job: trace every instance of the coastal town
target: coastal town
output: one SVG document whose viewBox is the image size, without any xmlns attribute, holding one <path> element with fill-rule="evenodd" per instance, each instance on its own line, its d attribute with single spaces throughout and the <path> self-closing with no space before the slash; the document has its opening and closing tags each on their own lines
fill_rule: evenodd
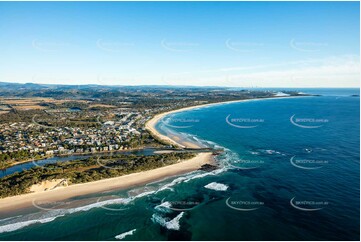
<svg viewBox="0 0 361 242">
<path fill-rule="evenodd" d="M 100 90 L 94 87 L 85 90 L 60 86 L 48 87 L 25 84 L 20 88 L 4 85 L 0 92 L 4 98 L 0 99 L 1 114 L 0 115 L 0 167 L 5 167 L 35 159 L 41 159 L 54 156 L 61 156 L 110 152 L 146 147 L 156 147 L 164 145 L 152 136 L 145 127 L 145 123 L 156 114 L 185 107 L 217 102 L 256 98 L 266 98 L 280 95 L 267 91 L 230 90 L 222 88 L 212 89 L 152 87 L 141 87 L 136 90 L 132 87 L 122 88 L 107 86 Z M 13 88 L 11 97 L 7 92 Z M 296 95 L 294 92 L 286 95 Z M 76 96 L 72 95 L 76 91 Z"/>
<path fill-rule="evenodd" d="M 115 110 L 113 114 L 117 117 L 116 121 L 99 121 L 96 127 L 73 127 L 69 125 L 59 126 L 44 125 L 36 121 L 30 123 L 24 122 L 19 122 L 0 124 L 0 130 L 2 138 L 0 141 L 0 154 L 6 154 L 26 152 L 33 154 L 49 156 L 47 155 L 68 154 L 94 152 L 101 151 L 126 150 L 134 147 L 136 142 L 140 140 L 140 136 L 144 133 L 144 124 L 149 117 L 146 115 L 143 116 L 136 112 L 120 111 Z M 98 117 L 103 114 L 99 112 L 93 112 L 94 118 Z M 68 113 L 62 113 L 63 118 L 69 121 Z"/>
</svg>

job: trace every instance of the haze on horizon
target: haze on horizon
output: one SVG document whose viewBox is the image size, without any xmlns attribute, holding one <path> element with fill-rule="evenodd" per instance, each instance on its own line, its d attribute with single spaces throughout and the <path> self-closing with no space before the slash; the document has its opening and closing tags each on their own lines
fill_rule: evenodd
<svg viewBox="0 0 361 242">
<path fill-rule="evenodd" d="M 244 87 L 359 87 L 360 73 L 360 49 L 359 2 L 103 2 L 0 2 L 0 31 L 2 35 L 0 42 L 0 82 L 55 84 L 141 85 L 174 85 Z"/>
</svg>

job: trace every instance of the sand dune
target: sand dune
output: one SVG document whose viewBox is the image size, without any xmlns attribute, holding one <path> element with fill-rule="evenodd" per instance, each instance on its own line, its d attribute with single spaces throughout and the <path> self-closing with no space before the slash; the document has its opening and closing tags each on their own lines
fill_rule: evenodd
<svg viewBox="0 0 361 242">
<path fill-rule="evenodd" d="M 93 182 L 71 185 L 67 187 L 60 187 L 53 190 L 41 191 L 38 188 L 37 192 L 11 197 L 0 199 L 0 211 L 3 210 L 9 211 L 21 208 L 32 206 L 33 200 L 51 202 L 64 200 L 72 197 L 116 189 L 124 189 L 137 186 L 142 185 L 169 177 L 186 173 L 199 169 L 203 164 L 212 163 L 214 161 L 211 153 L 201 153 L 191 159 L 179 162 L 179 163 L 151 170 L 122 176 Z"/>
</svg>

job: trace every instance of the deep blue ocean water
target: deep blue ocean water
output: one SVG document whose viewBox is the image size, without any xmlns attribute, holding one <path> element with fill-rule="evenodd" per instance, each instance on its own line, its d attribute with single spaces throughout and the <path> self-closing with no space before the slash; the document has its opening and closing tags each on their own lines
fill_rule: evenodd
<svg viewBox="0 0 361 242">
<path fill-rule="evenodd" d="M 340 90 L 340 96 L 333 90 L 321 94 L 325 96 L 259 100 L 211 106 L 171 115 L 158 124 L 158 128 L 165 134 L 176 134 L 209 147 L 224 148 L 225 152 L 218 157 L 220 168 L 213 172 L 195 172 L 124 191 L 113 191 L 74 198 L 65 202 L 49 203 L 42 201 L 34 201 L 34 208 L 9 215 L 4 211 L 0 211 L 0 240 L 114 240 L 118 239 L 131 240 L 359 240 L 360 174 L 360 128 L 359 97 L 350 97 L 360 91 L 355 90 Z"/>
</svg>

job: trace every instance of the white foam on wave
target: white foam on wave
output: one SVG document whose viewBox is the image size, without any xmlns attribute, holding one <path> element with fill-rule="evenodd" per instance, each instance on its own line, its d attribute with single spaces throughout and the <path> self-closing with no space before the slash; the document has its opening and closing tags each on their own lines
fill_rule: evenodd
<svg viewBox="0 0 361 242">
<path fill-rule="evenodd" d="M 235 167 L 231 164 L 233 164 L 238 161 L 241 160 L 238 154 L 227 149 L 224 155 L 222 154 L 223 157 L 222 160 L 224 168 L 223 169 L 225 170 L 230 169 L 234 169 Z"/>
<path fill-rule="evenodd" d="M 98 202 L 74 208 L 64 209 L 59 209 L 48 211 L 45 215 L 45 219 L 43 214 L 40 219 L 34 219 L 7 224 L 0 226 L 0 233 L 10 232 L 38 223 L 45 223 L 54 221 L 56 218 L 64 216 L 68 214 L 72 214 L 78 212 L 83 212 L 88 211 L 94 208 L 98 208 L 103 207 L 109 205 L 120 204 L 124 204 L 124 205 L 128 204 L 136 199 L 149 195 L 157 193 L 165 190 L 170 189 L 174 186 L 187 180 L 203 177 L 194 174 L 190 174 L 185 176 L 179 177 L 173 180 L 169 183 L 164 185 L 160 188 L 158 190 L 150 191 L 145 192 L 132 197 L 126 198 L 121 198 L 111 199 L 103 201 L 98 201 Z"/>
<path fill-rule="evenodd" d="M 163 202 L 162 204 L 156 206 L 155 209 L 156 210 L 158 211 L 167 213 L 171 211 L 171 206 L 172 206 L 170 202 L 166 201 L 167 202 Z"/>
<path fill-rule="evenodd" d="M 184 214 L 184 212 L 179 213 L 176 217 L 169 221 L 161 216 L 157 214 L 153 214 L 151 220 L 156 223 L 157 223 L 166 228 L 170 230 L 179 230 L 180 228 L 180 221 L 182 217 Z"/>
<path fill-rule="evenodd" d="M 262 152 L 269 155 L 280 155 L 284 156 L 287 154 L 282 153 L 282 152 L 270 149 L 265 149 L 260 151 Z"/>
<path fill-rule="evenodd" d="M 185 176 L 182 177 L 179 177 L 175 179 L 169 183 L 168 183 L 164 185 L 156 191 L 156 193 L 166 190 L 173 190 L 172 187 L 182 182 L 188 178 Z"/>
<path fill-rule="evenodd" d="M 172 190 L 174 186 L 183 182 L 188 182 L 192 180 L 201 178 L 212 175 L 216 175 L 223 172 L 228 168 L 224 167 L 210 172 L 205 173 L 197 171 L 189 173 L 186 175 L 177 178 L 157 189 L 153 191 L 148 191 L 141 193 L 137 195 L 126 198 L 119 198 L 111 199 L 90 204 L 74 208 L 62 209 L 57 209 L 48 211 L 40 216 L 36 219 L 29 219 L 26 221 L 13 221 L 18 219 L 7 218 L 1 221 L 6 221 L 10 220 L 10 224 L 5 224 L 0 226 L 0 233 L 9 232 L 13 231 L 38 223 L 46 223 L 54 221 L 56 218 L 64 216 L 69 214 L 88 211 L 94 208 L 98 208 L 103 207 L 108 205 L 121 204 L 126 205 L 132 202 L 136 199 L 149 195 L 154 194 L 166 190 Z M 172 221 L 167 222 L 169 227 L 171 227 L 174 225 L 170 225 L 178 221 L 173 219 Z M 20 219 L 26 218 L 28 216 L 25 216 Z M 163 208 L 165 209 L 165 204 L 163 204 Z"/>
<path fill-rule="evenodd" d="M 204 187 L 208 189 L 219 191 L 226 191 L 228 188 L 228 186 L 224 184 L 213 182 L 211 183 L 210 183 L 205 186 Z"/>
<path fill-rule="evenodd" d="M 54 220 L 60 216 L 55 216 L 57 217 L 53 217 L 42 219 L 32 220 L 20 222 L 12 224 L 8 224 L 6 225 L 0 226 L 0 233 L 9 232 L 11 232 L 22 228 L 33 224 L 40 223 L 45 223 L 50 222 Z"/>
<path fill-rule="evenodd" d="M 137 229 L 132 229 L 134 230 L 131 230 L 127 232 L 125 232 L 116 236 L 115 235 L 115 239 L 121 240 L 122 239 L 126 237 L 126 236 L 133 235 L 136 230 Z"/>
<path fill-rule="evenodd" d="M 17 222 L 3 225 L 0 226 L 0 233 L 10 232 L 38 223 L 45 223 L 54 221 L 56 218 L 64 216 L 68 214 L 72 214 L 78 212 L 83 212 L 88 211 L 94 208 L 98 208 L 103 207 L 109 205 L 118 204 L 122 204 L 126 205 L 135 200 L 136 199 L 167 189 L 181 182 L 188 177 L 180 177 L 176 179 L 157 190 L 145 192 L 132 197 L 126 198 L 121 198 L 111 199 L 90 204 L 74 208 L 64 209 L 56 209 L 49 211 L 48 210 L 46 214 L 42 214 L 39 219 L 29 219 L 31 220 Z M 8 220 L 12 220 L 9 218 L 2 221 Z"/>
<path fill-rule="evenodd" d="M 83 206 L 74 208 L 66 209 L 56 209 L 49 211 L 44 215 L 42 215 L 39 219 L 35 219 L 31 220 L 17 222 L 0 226 L 0 233 L 10 232 L 32 225 L 38 223 L 46 223 L 54 221 L 55 219 L 72 213 L 88 211 L 94 208 L 98 208 L 103 207 L 107 205 L 118 204 L 122 204 L 126 205 L 138 198 L 154 193 L 156 191 L 148 191 L 133 197 L 127 198 L 120 198 L 112 199 L 104 201 L 101 201 Z"/>
<path fill-rule="evenodd" d="M 225 149 L 225 148 L 212 141 L 205 140 L 201 140 L 207 145 L 205 146 L 210 147 L 216 149 Z"/>
<path fill-rule="evenodd" d="M 202 178 L 208 176 L 214 176 L 223 172 L 227 169 L 224 168 L 221 168 L 210 172 L 198 174 L 195 175 L 190 177 L 184 181 L 186 183 L 192 180 Z"/>
<path fill-rule="evenodd" d="M 199 142 L 201 141 L 203 140 L 201 140 L 196 136 L 192 136 L 192 137 L 194 140 Z"/>
<path fill-rule="evenodd" d="M 138 198 L 139 198 L 155 193 L 155 191 L 149 191 L 142 193 L 132 197 L 127 198 L 123 198 L 111 199 L 103 201 L 98 202 L 84 206 L 70 209 L 67 210 L 67 214 L 69 214 L 82 211 L 87 211 L 91 209 L 96 208 L 103 207 L 107 205 L 119 204 L 123 204 L 126 205 Z"/>
<path fill-rule="evenodd" d="M 22 217 L 22 215 L 18 215 L 18 216 L 11 217 L 2 219 L 0 219 L 0 222 L 2 222 L 17 218 Z"/>
<path fill-rule="evenodd" d="M 213 171 L 204 173 L 205 172 L 200 173 L 199 171 L 192 172 L 184 176 L 179 177 L 164 185 L 155 192 L 156 193 L 166 190 L 173 190 L 173 188 L 174 186 L 183 182 L 187 183 L 192 180 L 202 178 L 208 176 L 216 175 L 221 173 L 225 171 L 227 169 L 224 167 Z"/>
</svg>

